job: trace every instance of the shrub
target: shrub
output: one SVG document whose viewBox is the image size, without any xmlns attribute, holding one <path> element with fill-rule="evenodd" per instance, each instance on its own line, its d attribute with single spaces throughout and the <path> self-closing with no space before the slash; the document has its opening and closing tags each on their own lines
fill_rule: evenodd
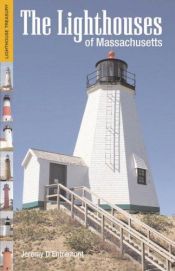
<svg viewBox="0 0 175 271">
<path fill-rule="evenodd" d="M 96 236 L 88 230 L 86 229 L 80 228 L 76 228 L 66 236 L 66 244 L 67 244 L 73 249 L 77 251 L 83 251 L 83 253 L 87 254 L 91 254 L 96 251 L 97 253 L 98 248 L 96 244 L 97 244 Z"/>
<path fill-rule="evenodd" d="M 166 231 L 170 228 L 171 228 L 173 224 L 172 223 L 172 222 L 168 217 L 160 215 L 151 214 L 147 214 L 142 217 L 142 221 L 146 224 L 155 229 L 158 231 Z"/>
</svg>

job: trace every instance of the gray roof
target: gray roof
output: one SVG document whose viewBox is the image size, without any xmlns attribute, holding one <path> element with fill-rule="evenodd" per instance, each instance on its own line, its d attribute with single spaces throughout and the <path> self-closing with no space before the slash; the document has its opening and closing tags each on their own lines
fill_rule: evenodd
<svg viewBox="0 0 175 271">
<path fill-rule="evenodd" d="M 58 153 L 50 152 L 34 149 L 30 149 L 32 153 L 38 157 L 38 158 L 50 161 L 65 164 L 69 164 L 82 166 L 86 166 L 86 165 L 82 158 L 74 156 L 66 155 Z"/>
</svg>

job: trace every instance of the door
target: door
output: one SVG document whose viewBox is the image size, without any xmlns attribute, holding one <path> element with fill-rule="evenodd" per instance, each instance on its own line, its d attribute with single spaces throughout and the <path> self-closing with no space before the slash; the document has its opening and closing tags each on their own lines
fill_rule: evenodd
<svg viewBox="0 0 175 271">
<path fill-rule="evenodd" d="M 50 167 L 49 180 L 49 184 L 54 184 L 59 183 L 65 186 L 66 186 L 67 182 L 67 166 L 65 165 L 53 163 L 50 163 Z M 54 194 L 56 193 L 55 188 L 51 188 L 50 190 L 49 188 L 49 194 L 52 195 L 50 194 Z M 56 197 L 52 197 L 54 198 L 50 198 L 50 199 L 55 201 L 56 199 Z M 64 190 L 62 194 L 64 197 L 65 193 Z"/>
</svg>

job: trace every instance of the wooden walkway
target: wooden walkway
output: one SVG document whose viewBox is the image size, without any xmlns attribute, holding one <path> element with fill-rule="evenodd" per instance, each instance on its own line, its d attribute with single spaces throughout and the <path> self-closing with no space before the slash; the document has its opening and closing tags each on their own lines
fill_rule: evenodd
<svg viewBox="0 0 175 271">
<path fill-rule="evenodd" d="M 87 187 L 78 187 L 70 189 L 60 184 L 54 184 L 45 186 L 45 210 L 52 207 L 60 209 L 61 208 L 69 214 L 74 219 L 79 221 L 83 225 L 99 235 L 100 235 L 103 240 L 111 242 L 119 248 L 122 254 L 124 253 L 128 255 L 136 261 L 140 263 L 142 271 L 175 271 L 175 243 L 164 236 L 155 230 L 134 217 L 122 209 L 108 202 L 89 190 Z M 107 205 L 110 210 L 110 212 L 104 210 L 101 206 L 101 204 Z M 49 193 L 54 192 L 54 194 Z"/>
</svg>

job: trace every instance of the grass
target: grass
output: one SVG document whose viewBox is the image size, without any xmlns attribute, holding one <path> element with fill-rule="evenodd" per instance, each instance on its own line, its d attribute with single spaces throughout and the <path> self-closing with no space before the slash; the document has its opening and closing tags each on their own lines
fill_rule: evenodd
<svg viewBox="0 0 175 271">
<path fill-rule="evenodd" d="M 58 270 L 63 271 L 80 271 L 84 270 L 89 271 L 139 271 L 140 269 L 132 262 L 124 257 L 121 257 L 114 247 L 105 243 L 97 236 L 95 234 L 84 228 L 78 223 L 73 220 L 63 212 L 56 210 L 43 211 L 39 210 L 29 210 L 27 211 L 20 211 L 15 213 L 14 218 L 14 271 L 54 271 Z M 30 258 L 22 258 L 23 251 L 27 252 L 32 251 L 45 253 L 45 251 L 84 251 L 84 256 L 78 257 L 63 257 L 57 258 L 58 257 Z"/>
<path fill-rule="evenodd" d="M 152 214 L 145 214 L 147 215 L 143 215 L 141 219 L 142 219 L 143 222 L 156 230 L 160 232 L 165 232 L 163 233 L 170 231 L 173 226 L 173 221 L 172 219 L 167 217 L 167 216 Z"/>
</svg>

